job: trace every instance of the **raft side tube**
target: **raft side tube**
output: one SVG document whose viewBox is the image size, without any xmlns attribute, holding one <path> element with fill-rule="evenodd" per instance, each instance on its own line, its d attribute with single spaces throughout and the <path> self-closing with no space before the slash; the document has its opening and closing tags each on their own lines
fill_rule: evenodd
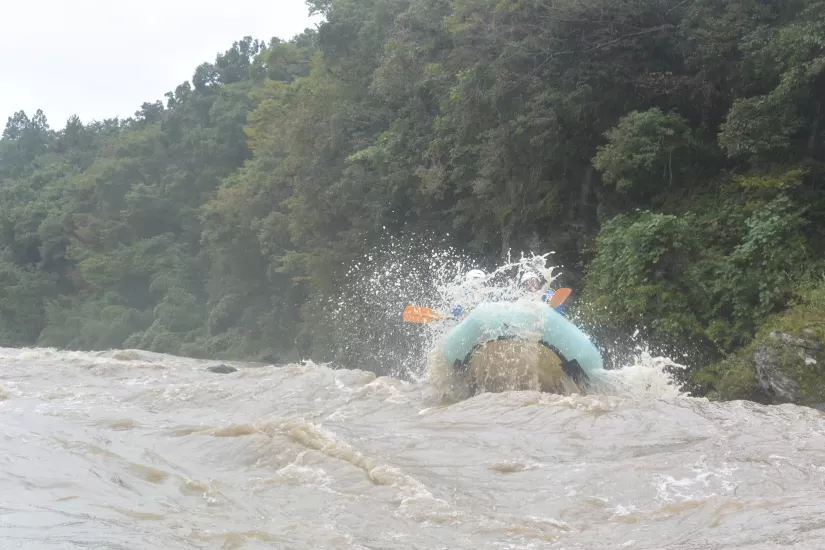
<svg viewBox="0 0 825 550">
<path fill-rule="evenodd" d="M 441 355 L 448 365 L 466 364 L 475 348 L 493 340 L 514 338 L 528 341 L 539 342 L 558 352 L 567 363 L 576 362 L 587 375 L 604 370 L 602 355 L 586 334 L 560 314 L 542 302 L 533 301 L 482 303 L 443 338 L 441 345 Z"/>
</svg>

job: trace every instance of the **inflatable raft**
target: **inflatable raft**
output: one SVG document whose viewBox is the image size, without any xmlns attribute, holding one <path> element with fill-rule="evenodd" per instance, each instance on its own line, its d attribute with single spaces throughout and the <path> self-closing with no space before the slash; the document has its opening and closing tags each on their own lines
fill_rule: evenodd
<svg viewBox="0 0 825 550">
<path fill-rule="evenodd" d="M 584 393 L 590 377 L 604 368 L 601 353 L 591 340 L 577 327 L 560 314 L 542 302 L 530 301 L 484 303 L 475 308 L 467 317 L 445 335 L 439 346 L 440 359 L 456 373 L 468 376 L 475 391 L 498 391 L 532 389 L 554 393 Z"/>
</svg>

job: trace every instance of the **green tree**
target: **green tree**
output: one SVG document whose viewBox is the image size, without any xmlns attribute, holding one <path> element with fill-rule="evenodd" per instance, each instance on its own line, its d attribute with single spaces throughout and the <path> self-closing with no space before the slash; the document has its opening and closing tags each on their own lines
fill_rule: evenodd
<svg viewBox="0 0 825 550">
<path fill-rule="evenodd" d="M 608 144 L 599 147 L 593 163 L 594 167 L 600 171 L 605 182 L 616 186 L 619 191 L 626 192 L 640 189 L 652 195 L 674 187 L 674 179 L 683 180 L 692 166 L 689 156 L 692 137 L 690 128 L 683 118 L 673 113 L 665 114 L 657 107 L 644 112 L 635 111 L 620 119 L 618 126 L 605 133 Z"/>
</svg>

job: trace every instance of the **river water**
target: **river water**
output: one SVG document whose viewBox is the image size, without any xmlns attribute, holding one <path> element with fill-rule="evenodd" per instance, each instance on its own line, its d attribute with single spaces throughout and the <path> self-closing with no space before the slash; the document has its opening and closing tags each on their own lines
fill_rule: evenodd
<svg viewBox="0 0 825 550">
<path fill-rule="evenodd" d="M 825 414 L 797 406 L 766 407 L 746 402 L 713 403 L 662 391 L 629 391 L 613 395 L 563 396 L 525 392 L 487 393 L 451 405 L 437 400 L 427 382 L 405 382 L 360 371 L 330 369 L 313 363 L 281 367 L 237 365 L 239 371 L 222 375 L 205 370 L 213 363 L 129 350 L 94 354 L 0 348 L 0 548 L 123 549 L 329 548 L 334 549 L 710 549 L 825 548 Z"/>
</svg>

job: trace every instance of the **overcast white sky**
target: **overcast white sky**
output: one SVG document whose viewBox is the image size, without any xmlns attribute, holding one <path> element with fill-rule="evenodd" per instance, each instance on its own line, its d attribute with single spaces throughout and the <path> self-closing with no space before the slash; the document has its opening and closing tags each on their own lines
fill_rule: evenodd
<svg viewBox="0 0 825 550">
<path fill-rule="evenodd" d="M 319 17 L 310 18 L 303 0 L 0 0 L 0 132 L 8 116 L 23 108 L 30 117 L 38 108 L 42 108 L 52 129 L 61 129 L 72 114 L 77 114 L 85 122 L 118 116 L 131 117 L 144 101 L 163 100 L 163 94 L 191 77 L 199 63 L 214 61 L 216 55 L 247 35 L 267 41 L 275 35 L 286 40 L 321 21 Z"/>
</svg>

